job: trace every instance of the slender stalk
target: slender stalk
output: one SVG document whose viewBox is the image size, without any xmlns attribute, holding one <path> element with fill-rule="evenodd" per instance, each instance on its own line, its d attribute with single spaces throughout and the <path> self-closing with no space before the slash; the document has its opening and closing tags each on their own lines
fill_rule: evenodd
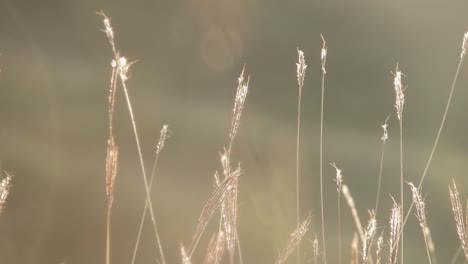
<svg viewBox="0 0 468 264">
<path fill-rule="evenodd" d="M 338 216 L 338 256 L 339 262 L 337 263 L 341 264 L 342 263 L 341 248 L 341 203 L 340 192 L 338 192 L 337 206 Z"/>
<path fill-rule="evenodd" d="M 111 222 L 111 208 L 108 208 L 107 210 L 106 223 L 106 264 L 110 264 L 111 262 L 111 253 L 110 255 L 111 249 L 111 237 L 110 232 L 111 232 L 110 228 Z"/>
<path fill-rule="evenodd" d="M 394 86 L 396 99 L 395 100 L 395 106 L 398 122 L 399 120 L 400 144 L 400 200 L 401 204 L 399 208 L 403 214 L 404 212 L 404 195 L 403 188 L 404 184 L 403 165 L 403 134 L 402 130 L 403 122 L 403 111 L 405 100 L 404 93 L 404 89 L 402 83 L 402 76 L 404 75 L 399 69 L 398 64 L 397 64 L 394 75 Z M 401 264 L 405 263 L 404 262 L 404 229 L 402 224 L 400 232 L 401 238 Z"/>
<path fill-rule="evenodd" d="M 388 138 L 388 133 L 387 129 L 388 125 L 387 122 L 390 116 L 384 121 L 386 122 L 382 125 L 383 131 L 383 136 L 381 137 L 382 143 L 381 156 L 380 160 L 379 175 L 379 179 L 378 184 L 376 201 L 375 212 L 375 216 L 377 219 L 377 215 L 380 197 L 381 182 L 382 178 L 383 165 L 385 149 L 385 145 L 386 141 Z"/>
<path fill-rule="evenodd" d="M 147 200 L 149 205 L 150 213 L 157 242 L 158 247 L 160 252 L 162 263 L 166 264 L 160 238 L 156 222 L 152 204 L 151 199 L 149 186 L 146 174 L 146 172 L 137 129 L 133 111 L 131 103 L 126 84 L 128 77 L 127 75 L 130 67 L 134 62 L 128 63 L 125 57 L 121 56 L 117 51 L 114 39 L 114 32 L 109 19 L 102 11 L 97 13 L 102 16 L 103 16 L 104 20 L 105 32 L 110 44 L 114 55 L 114 59 L 112 62 L 112 66 L 118 70 L 118 75 L 124 92 L 128 110 L 129 110 L 130 118 L 137 147 L 138 155 L 143 178 L 146 195 Z"/>
<path fill-rule="evenodd" d="M 341 195 L 342 183 L 343 179 L 342 178 L 341 169 L 338 168 L 334 162 L 330 165 L 335 168 L 336 172 L 336 178 L 335 180 L 337 184 L 337 198 L 338 228 L 338 254 L 339 264 L 343 263 L 342 262 L 341 253 Z"/>
<path fill-rule="evenodd" d="M 402 119 L 401 117 L 399 121 L 400 139 L 400 194 L 401 208 L 401 212 L 404 212 L 404 195 L 403 186 L 404 182 L 403 167 L 403 142 L 402 123 Z M 401 264 L 405 263 L 404 262 L 404 226 L 402 226 L 401 229 Z"/>
<path fill-rule="evenodd" d="M 458 248 L 451 261 L 451 264 L 456 264 L 457 261 L 460 254 L 463 250 L 461 244 Z"/>
<path fill-rule="evenodd" d="M 305 73 L 307 66 L 305 63 L 304 53 L 298 49 L 298 56 L 297 71 L 298 89 L 299 87 L 298 97 L 297 120 L 297 124 L 296 147 L 296 225 L 297 229 L 300 224 L 300 171 L 299 173 L 300 167 L 300 139 L 301 117 L 301 103 L 302 91 L 304 83 Z M 297 253 L 298 257 L 297 259 L 297 263 L 300 264 L 301 260 L 300 245 L 299 243 L 297 246 Z"/>
<path fill-rule="evenodd" d="M 323 36 L 321 35 L 323 43 L 322 51 L 321 53 L 322 69 L 321 92 L 321 103 L 320 126 L 320 183 L 321 217 L 321 229 L 322 233 L 323 255 L 323 263 L 326 264 L 326 254 L 325 231 L 324 209 L 323 186 L 323 125 L 324 103 L 324 99 L 325 77 L 326 72 L 325 68 L 327 49 L 325 40 Z"/>
<path fill-rule="evenodd" d="M 300 223 L 300 192 L 299 187 L 300 189 L 299 165 L 299 156 L 300 138 L 300 134 L 301 112 L 301 94 L 299 94 L 298 101 L 297 127 L 296 146 L 296 223 L 298 227 Z M 300 263 L 300 246 L 299 244 L 297 248 L 298 256 L 298 264 Z"/>
<path fill-rule="evenodd" d="M 323 258 L 325 264 L 326 262 L 326 255 L 325 234 L 324 209 L 323 187 L 323 113 L 324 91 L 324 75 L 322 78 L 322 85 L 321 106 L 320 128 L 320 190 L 321 212 L 321 226 L 322 234 L 323 254 Z"/>
</svg>

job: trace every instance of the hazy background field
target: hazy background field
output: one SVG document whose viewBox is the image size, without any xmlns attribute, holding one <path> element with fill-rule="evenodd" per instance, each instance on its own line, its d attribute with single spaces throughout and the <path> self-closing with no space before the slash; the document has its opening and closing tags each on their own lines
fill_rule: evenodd
<svg viewBox="0 0 468 264">
<path fill-rule="evenodd" d="M 160 159 L 157 182 L 153 195 L 164 247 L 171 263 L 179 263 L 178 243 L 189 244 L 201 208 L 213 189 L 213 172 L 219 168 L 219 153 L 227 141 L 237 78 L 244 64 L 251 77 L 250 89 L 233 155 L 234 160 L 241 162 L 245 173 L 241 176 L 239 210 L 240 240 L 247 263 L 272 263 L 295 226 L 295 136 L 297 101 L 296 64 L 298 47 L 304 50 L 308 66 L 303 94 L 301 168 L 303 217 L 310 210 L 314 219 L 310 238 L 320 227 L 318 156 L 319 152 L 320 64 L 321 33 L 326 37 L 328 48 L 325 103 L 324 158 L 327 251 L 332 262 L 336 254 L 336 189 L 333 169 L 327 165 L 334 160 L 343 171 L 344 182 L 350 186 L 363 222 L 367 222 L 367 209 L 374 206 L 381 144 L 381 125 L 387 116 L 394 113 L 393 69 L 397 63 L 406 75 L 406 101 L 404 113 L 405 177 L 408 181 L 419 181 L 440 121 L 460 54 L 461 40 L 468 24 L 468 2 L 464 0 L 372 1 L 240 0 L 124 1 L 0 0 L 0 162 L 3 169 L 16 175 L 7 209 L 0 218 L 0 255 L 3 263 L 103 263 L 105 244 L 105 161 L 107 133 L 107 99 L 112 57 L 100 17 L 94 13 L 102 9 L 111 17 L 121 53 L 137 63 L 132 67 L 129 85 L 148 169 L 151 164 L 160 127 L 167 123 L 173 133 Z M 447 263 L 459 246 L 446 188 L 452 179 L 456 178 L 462 197 L 468 197 L 468 138 L 468 68 L 465 62 L 442 138 L 423 188 L 439 263 Z M 144 189 L 127 110 L 119 89 L 116 112 L 116 136 L 121 155 L 113 219 L 113 263 L 129 263 L 144 202 Z M 393 116 L 390 120 L 383 184 L 379 226 L 387 225 L 391 199 L 388 194 L 399 197 L 398 127 Z M 420 263 L 424 259 L 424 243 L 417 222 L 412 218 L 406 230 L 407 263 Z M 156 253 L 152 231 L 148 226 L 138 259 L 139 263 L 154 263 Z M 354 226 L 343 202 L 343 242 L 347 254 Z M 311 246 L 307 239 L 304 248 Z"/>
</svg>

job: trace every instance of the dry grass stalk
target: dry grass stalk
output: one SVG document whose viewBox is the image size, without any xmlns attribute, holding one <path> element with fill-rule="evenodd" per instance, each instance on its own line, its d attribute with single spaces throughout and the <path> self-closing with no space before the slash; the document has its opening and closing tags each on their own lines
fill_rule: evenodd
<svg viewBox="0 0 468 264">
<path fill-rule="evenodd" d="M 331 163 L 331 165 L 336 171 L 336 176 L 335 180 L 337 184 L 337 204 L 338 224 L 338 259 L 339 259 L 338 263 L 342 264 L 341 249 L 341 193 L 342 185 L 343 177 L 342 179 L 341 169 L 338 168 L 335 163 Z"/>
<path fill-rule="evenodd" d="M 356 234 L 355 232 L 351 243 L 351 258 L 350 263 L 353 264 L 359 264 L 359 240 L 357 232 Z"/>
<path fill-rule="evenodd" d="M 368 260 L 370 255 L 370 249 L 374 239 L 376 232 L 376 230 L 377 222 L 375 218 L 375 214 L 373 211 L 369 211 L 370 218 L 369 219 L 367 227 L 364 234 L 363 249 L 362 255 L 363 263 L 367 263 Z"/>
<path fill-rule="evenodd" d="M 392 208 L 391 210 L 390 225 L 390 229 L 389 252 L 389 263 L 391 264 L 395 264 L 397 260 L 398 250 L 401 233 L 402 219 L 402 212 L 401 208 L 392 197 L 394 203 Z"/>
<path fill-rule="evenodd" d="M 213 234 L 208 245 L 207 252 L 203 263 L 206 264 L 219 264 L 226 248 L 226 237 L 223 232 L 220 232 L 216 234 Z"/>
<path fill-rule="evenodd" d="M 287 259 L 289 256 L 299 244 L 304 236 L 308 230 L 310 226 L 311 220 L 311 216 L 309 215 L 296 230 L 292 233 L 291 234 L 289 239 L 285 247 L 281 252 L 275 262 L 275 264 L 280 264 L 285 263 Z"/>
<path fill-rule="evenodd" d="M 114 58 L 111 63 L 113 69 L 113 73 L 111 83 L 114 83 L 114 79 L 118 76 L 121 82 L 122 89 L 123 89 L 128 109 L 136 143 L 144 184 L 146 196 L 149 205 L 151 220 L 152 220 L 158 247 L 161 258 L 163 264 L 165 264 L 165 260 L 161 242 L 157 228 L 157 226 L 150 195 L 150 191 L 148 181 L 147 179 L 145 166 L 137 129 L 134 115 L 127 87 L 127 81 L 129 78 L 129 72 L 130 66 L 135 62 L 128 62 L 126 58 L 118 53 L 115 43 L 115 35 L 109 19 L 102 11 L 97 13 L 99 15 L 103 17 L 104 29 L 113 52 Z"/>
<path fill-rule="evenodd" d="M 113 118 L 117 88 L 117 83 L 118 69 L 113 65 L 108 99 L 109 133 L 109 137 L 107 146 L 106 167 L 106 196 L 107 200 L 106 231 L 106 263 L 110 263 L 111 235 L 111 220 L 112 208 L 114 200 L 114 189 L 118 166 L 118 160 L 119 148 L 115 141 L 113 130 Z M 113 40 L 114 36 L 109 20 L 104 19 L 107 37 Z M 116 49 L 114 45 L 112 49 Z"/>
<path fill-rule="evenodd" d="M 395 106 L 399 123 L 400 141 L 400 196 L 401 208 L 402 214 L 404 211 L 404 184 L 403 163 L 403 132 L 402 128 L 403 124 L 403 109 L 405 101 L 404 94 L 404 89 L 402 85 L 402 80 L 403 73 L 399 69 L 397 64 L 394 75 L 394 86 L 396 97 L 395 102 Z M 404 225 L 402 225 L 401 232 L 401 264 L 405 263 L 404 262 Z"/>
<path fill-rule="evenodd" d="M 354 201 L 354 200 L 351 195 L 347 186 L 348 185 L 343 184 L 342 188 L 342 192 L 345 198 L 350 209 L 358 231 L 361 241 L 364 241 L 364 237 L 365 238 L 363 229 L 357 211 Z"/>
<path fill-rule="evenodd" d="M 321 51 L 321 56 L 322 76 L 321 81 L 322 79 L 321 86 L 321 101 L 320 124 L 320 156 L 319 154 L 320 160 L 320 190 L 321 212 L 321 227 L 323 250 L 323 263 L 326 264 L 326 253 L 325 230 L 325 220 L 324 211 L 323 178 L 323 137 L 324 103 L 325 81 L 326 69 L 325 69 L 327 54 L 327 49 L 326 42 L 322 34 L 321 36 L 323 44 Z"/>
<path fill-rule="evenodd" d="M 238 188 L 238 181 L 235 181 L 227 191 L 225 196 L 226 198 L 221 205 L 222 206 L 221 213 L 221 223 L 219 232 L 221 232 L 221 226 L 223 227 L 226 238 L 227 248 L 230 254 L 231 259 L 231 263 L 233 263 L 234 257 L 234 251 L 237 243 L 240 260 L 242 264 L 242 256 L 238 238 L 237 225 L 237 210 Z M 243 109 L 247 96 L 250 77 L 244 78 L 245 65 L 238 79 L 238 85 L 236 90 L 236 94 L 234 102 L 233 113 L 231 123 L 231 127 L 229 135 L 229 141 L 228 150 L 225 149 L 221 157 L 221 163 L 225 179 L 229 178 L 233 174 L 240 174 L 240 166 L 233 173 L 231 166 L 231 155 L 233 143 L 237 133 Z M 217 179 L 217 183 L 219 186 L 219 179 Z M 217 178 L 217 173 L 214 177 Z"/>
<path fill-rule="evenodd" d="M 381 138 L 382 142 L 381 156 L 379 170 L 379 178 L 377 190 L 376 204 L 375 209 L 375 215 L 377 219 L 378 208 L 379 206 L 380 196 L 381 182 L 382 178 L 383 166 L 385 150 L 385 144 L 388 139 L 388 123 L 387 123 L 390 116 L 388 116 L 385 121 L 383 125 L 381 125 L 383 130 L 383 134 Z"/>
<path fill-rule="evenodd" d="M 0 183 L 0 215 L 4 211 L 7 199 L 10 192 L 11 186 L 11 182 L 13 175 L 6 172 L 5 171 L 6 176 Z"/>
<path fill-rule="evenodd" d="M 230 190 L 236 185 L 238 180 L 241 173 L 240 168 L 239 168 L 232 173 L 231 173 L 229 177 L 225 178 L 214 191 L 203 208 L 200 216 L 198 222 L 194 236 L 193 236 L 191 245 L 188 250 L 189 256 L 192 256 L 195 250 L 199 240 L 204 231 L 206 226 L 213 216 L 217 209 L 219 209 L 224 202 L 227 194 L 229 190 Z"/>
<path fill-rule="evenodd" d="M 463 37 L 462 46 L 462 50 L 460 56 L 461 59 L 463 59 L 467 52 L 468 48 L 468 31 L 466 32 L 465 33 Z"/>
<path fill-rule="evenodd" d="M 453 211 L 456 224 L 457 231 L 461 244 L 461 246 L 465 254 L 466 258 L 468 262 L 468 208 L 464 216 L 462 205 L 460 201 L 459 194 L 454 180 L 451 188 L 449 185 L 450 198 L 452 206 L 452 211 Z M 468 202 L 467 205 L 468 206 Z"/>
<path fill-rule="evenodd" d="M 421 196 L 420 189 L 418 192 L 418 190 L 414 185 L 412 182 L 408 183 L 410 187 L 412 193 L 413 199 L 413 203 L 415 204 L 416 210 L 416 216 L 419 222 L 424 238 L 426 250 L 427 255 L 429 263 L 432 263 L 430 250 L 431 252 L 431 248 L 433 253 L 433 251 L 434 247 L 429 245 L 429 239 L 432 243 L 432 239 L 430 237 L 430 232 L 427 223 L 425 209 L 425 203 L 422 198 Z"/>
<path fill-rule="evenodd" d="M 300 164 L 299 166 L 300 160 L 300 139 L 301 117 L 301 111 L 302 91 L 304 84 L 305 75 L 307 66 L 305 62 L 305 57 L 303 51 L 298 49 L 298 62 L 296 63 L 297 69 L 298 94 L 298 105 L 297 114 L 296 149 L 296 224 L 298 228 L 300 221 L 300 188 L 299 190 L 300 182 Z M 300 257 L 300 244 L 298 247 L 297 254 L 298 258 L 297 259 L 298 264 L 301 262 Z"/>
</svg>

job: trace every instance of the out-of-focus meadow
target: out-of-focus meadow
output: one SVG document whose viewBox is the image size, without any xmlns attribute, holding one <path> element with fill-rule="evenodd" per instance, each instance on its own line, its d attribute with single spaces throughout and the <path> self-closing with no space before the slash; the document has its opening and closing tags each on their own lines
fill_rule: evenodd
<svg viewBox="0 0 468 264">
<path fill-rule="evenodd" d="M 139 60 L 132 67 L 128 83 L 143 147 L 143 153 L 149 171 L 162 124 L 168 124 L 172 133 L 160 158 L 152 199 L 169 263 L 180 263 L 179 245 L 190 243 L 200 211 L 214 188 L 214 170 L 220 170 L 219 154 L 227 143 L 237 79 L 244 65 L 251 76 L 247 100 L 233 151 L 233 160 L 242 164 L 244 173 L 240 179 L 239 202 L 239 236 L 246 263 L 272 263 L 295 227 L 295 164 L 297 97 L 296 63 L 298 47 L 304 51 L 308 65 L 302 97 L 301 166 L 301 197 L 302 217 L 312 212 L 312 226 L 302 246 L 306 264 L 312 260 L 310 239 L 320 230 L 319 160 L 320 91 L 322 33 L 327 42 L 328 50 L 324 113 L 324 179 L 327 250 L 330 263 L 336 262 L 336 195 L 335 170 L 327 164 L 334 162 L 343 170 L 344 182 L 350 187 L 363 223 L 367 221 L 367 210 L 375 205 L 381 146 L 381 125 L 391 113 L 383 174 L 379 227 L 387 227 L 392 202 L 389 194 L 399 198 L 399 136 L 394 111 L 393 71 L 397 63 L 405 76 L 402 82 L 407 85 L 403 127 L 405 180 L 418 183 L 438 129 L 460 54 L 461 41 L 468 22 L 468 1 L 369 1 L 244 0 L 116 1 L 1 0 L 0 6 L 0 160 L 2 169 L 15 174 L 7 207 L 0 219 L 0 257 L 2 263 L 103 263 L 105 254 L 105 163 L 108 131 L 107 104 L 112 55 L 97 11 L 103 10 L 112 20 L 119 49 L 130 61 Z M 468 88 L 468 66 L 466 62 L 460 74 L 451 109 L 436 153 L 423 186 L 428 219 L 440 263 L 447 263 L 457 250 L 459 244 L 448 195 L 448 185 L 456 178 L 462 198 L 468 197 L 468 138 Z M 139 221 L 144 205 L 144 188 L 129 117 L 122 91 L 118 89 L 115 116 L 115 132 L 120 151 L 112 229 L 112 264 L 130 263 Z M 421 263 L 425 258 L 424 242 L 416 218 L 410 217 L 405 233 L 406 263 Z M 137 262 L 154 263 L 157 256 L 152 229 L 147 224 Z M 355 227 L 344 201 L 342 215 L 344 257 L 348 257 L 350 243 Z M 201 262 L 208 234 L 202 241 L 194 260 Z M 410 203 L 410 191 L 406 189 L 406 205 Z"/>
</svg>

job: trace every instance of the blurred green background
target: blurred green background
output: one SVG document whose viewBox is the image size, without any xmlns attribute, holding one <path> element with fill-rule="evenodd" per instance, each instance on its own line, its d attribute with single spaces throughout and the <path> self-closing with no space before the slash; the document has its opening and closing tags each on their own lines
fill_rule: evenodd
<svg viewBox="0 0 468 264">
<path fill-rule="evenodd" d="M 244 172 L 240 181 L 239 232 L 245 263 L 272 263 L 295 227 L 295 139 L 298 89 L 296 79 L 297 48 L 304 50 L 308 66 L 303 93 L 301 152 L 301 197 L 303 218 L 310 211 L 314 220 L 303 246 L 305 264 L 312 262 L 310 239 L 320 230 L 319 164 L 320 66 L 321 33 L 326 38 L 328 48 L 324 132 L 324 178 L 327 249 L 329 263 L 336 263 L 337 236 L 335 171 L 328 164 L 334 161 L 343 170 L 344 182 L 350 187 L 363 223 L 367 222 L 367 209 L 374 207 L 381 146 L 381 125 L 387 116 L 394 113 L 393 71 L 398 62 L 406 76 L 403 81 L 407 86 L 404 116 L 404 168 L 406 180 L 418 183 L 438 128 L 460 54 L 461 40 L 468 24 L 468 1 L 462 0 L 372 1 L 368 0 L 346 1 L 279 0 L 81 1 L 46 0 L 40 1 L 0 0 L 0 159 L 2 169 L 16 174 L 6 211 L 0 217 L 0 263 L 103 263 L 105 252 L 105 161 L 107 133 L 107 99 L 112 55 L 103 28 L 102 19 L 94 12 L 102 10 L 111 17 L 121 55 L 138 62 L 131 69 L 129 88 L 148 170 L 152 162 L 160 128 L 167 123 L 173 133 L 161 157 L 153 197 L 164 248 L 170 263 L 180 263 L 179 244 L 189 245 L 200 212 L 214 185 L 213 171 L 220 169 L 219 153 L 227 143 L 237 78 L 244 64 L 251 77 L 250 89 L 234 149 L 233 160 L 241 162 Z M 456 178 L 462 197 L 467 198 L 468 133 L 468 68 L 466 62 L 461 70 L 454 99 L 441 140 L 423 188 L 426 197 L 428 222 L 431 228 L 439 263 L 448 263 L 459 245 L 448 196 L 448 184 Z M 123 93 L 119 89 L 116 110 L 116 139 L 120 147 L 120 168 L 117 178 L 112 230 L 112 263 L 130 263 L 140 216 L 144 205 L 144 188 Z M 393 115 L 390 119 L 378 226 L 387 227 L 391 201 L 389 194 L 399 198 L 399 145 L 398 126 Z M 424 242 L 415 218 L 411 217 L 406 229 L 406 263 L 425 263 Z M 147 225 L 137 263 L 154 263 L 157 256 L 152 230 Z M 343 201 L 343 254 L 347 260 L 354 226 L 348 209 Z M 194 259 L 194 263 L 201 263 L 207 239 L 218 225 L 210 225 Z"/>
</svg>

